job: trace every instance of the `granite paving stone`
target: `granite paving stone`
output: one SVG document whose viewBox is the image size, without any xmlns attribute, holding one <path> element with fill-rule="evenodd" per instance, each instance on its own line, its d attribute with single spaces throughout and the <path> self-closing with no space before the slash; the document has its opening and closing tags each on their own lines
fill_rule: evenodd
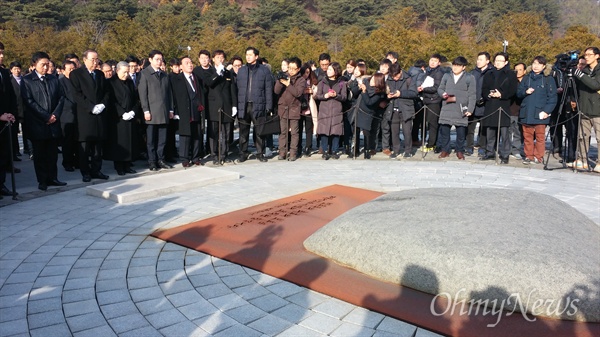
<svg viewBox="0 0 600 337">
<path fill-rule="evenodd" d="M 208 337 L 211 335 L 199 327 L 191 322 L 187 321 L 182 321 L 184 322 L 177 323 L 173 325 L 160 329 L 160 332 L 165 336 L 176 336 L 197 337 Z"/>
<path fill-rule="evenodd" d="M 58 324 L 49 326 L 40 327 L 42 328 L 31 329 L 31 326 L 29 332 L 31 337 L 37 337 L 60 336 L 67 336 L 72 335 L 66 323 L 62 324 Z"/>
<path fill-rule="evenodd" d="M 266 289 L 279 296 L 284 298 L 290 296 L 299 292 L 303 290 L 304 288 L 295 284 L 285 281 L 283 281 L 278 283 L 266 286 Z"/>
<path fill-rule="evenodd" d="M 217 333 L 213 336 L 218 337 L 239 336 L 258 337 L 262 335 L 261 333 L 246 326 L 242 325 L 235 325 Z"/>
<path fill-rule="evenodd" d="M 64 316 L 68 318 L 68 317 L 80 315 L 99 311 L 98 302 L 92 299 L 84 301 L 68 303 L 64 304 L 63 307 Z"/>
<path fill-rule="evenodd" d="M 346 302 L 333 298 L 331 298 L 318 305 L 311 309 L 317 312 L 339 319 L 343 318 L 345 316 L 355 308 L 355 306 Z"/>
<path fill-rule="evenodd" d="M 290 327 L 291 323 L 283 319 L 273 315 L 265 315 L 265 316 L 247 325 L 247 326 L 263 333 L 270 336 L 273 336 L 285 330 Z"/>
<path fill-rule="evenodd" d="M 358 326 L 350 323 L 343 322 L 339 327 L 330 334 L 330 336 L 335 337 L 371 337 L 375 332 L 375 330 L 370 328 Z"/>
<path fill-rule="evenodd" d="M 261 297 L 250 300 L 249 302 L 259 308 L 267 312 L 271 312 L 288 304 L 288 301 L 277 296 L 271 293 Z"/>
<path fill-rule="evenodd" d="M 142 315 L 138 313 L 130 314 L 131 315 L 122 316 L 107 320 L 113 330 L 119 335 L 124 332 L 141 328 L 144 328 L 148 326 L 148 320 Z"/>
<path fill-rule="evenodd" d="M 263 311 L 252 305 L 248 304 L 249 305 L 244 305 L 224 312 L 230 317 L 242 324 L 247 324 L 267 315 L 267 313 Z"/>
<path fill-rule="evenodd" d="M 376 328 L 379 332 L 379 330 L 393 333 L 398 334 L 405 336 L 413 336 L 417 328 L 417 327 L 405 322 L 389 317 L 385 317 L 382 321 Z"/>
<path fill-rule="evenodd" d="M 379 313 L 374 312 L 360 307 L 356 307 L 347 315 L 343 319 L 343 321 L 348 322 L 353 324 L 370 328 L 374 328 L 382 321 L 385 316 Z"/>
<path fill-rule="evenodd" d="M 106 325 L 108 324 L 104 316 L 98 311 L 97 312 L 93 312 L 71 317 L 67 317 L 67 322 L 71 331 L 75 332 L 79 331 L 86 330 L 97 327 Z"/>
<path fill-rule="evenodd" d="M 32 300 L 27 303 L 27 308 L 28 314 L 32 314 L 45 312 L 50 311 L 58 311 L 62 310 L 63 301 L 61 301 L 61 298 L 56 297 L 52 298 L 38 300 Z"/>
<path fill-rule="evenodd" d="M 100 307 L 102 313 L 106 319 L 110 319 L 139 313 L 138 309 L 133 302 L 129 301 L 114 303 L 112 304 L 104 305 Z"/>
<path fill-rule="evenodd" d="M 53 325 L 63 323 L 65 322 L 65 318 L 62 311 L 47 311 L 34 314 L 28 314 L 27 318 L 28 324 L 30 329 L 34 329 Z"/>
<path fill-rule="evenodd" d="M 324 334 L 329 334 L 339 327 L 342 323 L 341 321 L 335 318 L 319 313 L 314 313 L 314 314 L 303 320 L 299 324 L 303 326 Z"/>
<path fill-rule="evenodd" d="M 76 332 L 72 333 L 74 337 L 96 337 L 100 336 L 105 337 L 117 337 L 117 336 L 109 325 L 103 325 L 101 326 L 95 327 L 90 329 Z"/>
</svg>

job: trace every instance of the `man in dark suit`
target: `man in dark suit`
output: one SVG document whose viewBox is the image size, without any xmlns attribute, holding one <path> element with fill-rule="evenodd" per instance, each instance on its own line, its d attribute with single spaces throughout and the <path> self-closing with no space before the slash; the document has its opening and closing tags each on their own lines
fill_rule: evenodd
<svg viewBox="0 0 600 337">
<path fill-rule="evenodd" d="M 75 171 L 75 167 L 79 167 L 78 158 L 78 142 L 77 131 L 76 108 L 76 103 L 73 94 L 74 89 L 70 79 L 71 72 L 76 68 L 76 64 L 66 59 L 63 63 L 63 76 L 59 78 L 65 97 L 62 115 L 60 121 L 63 133 L 62 150 L 62 164 L 65 170 L 71 172 Z"/>
<path fill-rule="evenodd" d="M 192 165 L 202 165 L 201 160 L 203 153 L 203 136 L 204 114 L 205 109 L 204 102 L 204 92 L 199 78 L 192 73 L 194 67 L 192 61 L 188 56 L 181 59 L 181 73 L 171 76 L 170 77 L 173 95 L 175 112 L 175 118 L 179 120 L 179 157 L 183 160 L 182 167 L 188 167 Z"/>
<path fill-rule="evenodd" d="M 84 65 L 81 67 L 72 71 L 70 75 L 70 79 L 73 87 L 73 96 L 77 106 L 76 110 L 77 112 L 76 116 L 78 132 L 79 148 L 79 164 L 83 182 L 89 182 L 93 178 L 102 179 L 107 180 L 109 177 L 101 172 L 102 162 L 102 149 L 106 134 L 106 125 L 104 110 L 107 104 L 108 98 L 107 84 L 103 72 L 97 69 L 98 55 L 96 51 L 92 50 L 86 50 L 82 56 Z"/>
<path fill-rule="evenodd" d="M 2 42 L 0 42 L 0 131 L 0 197 L 12 195 L 11 191 L 5 186 L 6 174 L 8 172 L 12 169 L 9 144 L 10 139 L 7 124 L 15 122 L 15 116 L 17 109 L 14 91 L 10 79 L 10 73 L 5 69 L 2 66 L 4 55 L 4 46 Z"/>
<path fill-rule="evenodd" d="M 20 149 L 18 140 L 19 124 L 24 128 L 23 122 L 24 120 L 24 113 L 23 102 L 20 91 L 20 83 L 22 79 L 21 72 L 22 67 L 20 63 L 15 61 L 9 65 L 9 69 L 11 73 L 11 82 L 15 95 L 15 101 L 17 105 L 16 116 L 15 114 L 16 120 L 12 128 L 13 161 L 21 161 L 20 157 Z M 23 135 L 23 143 L 25 149 L 29 150 L 28 144 L 24 133 Z"/>
<path fill-rule="evenodd" d="M 34 156 L 34 165 L 39 189 L 45 191 L 48 186 L 63 186 L 67 183 L 57 180 L 58 141 L 62 135 L 61 129 L 58 121 L 62 112 L 64 100 L 63 92 L 57 77 L 48 73 L 50 64 L 49 55 L 43 52 L 35 52 L 32 57 L 32 65 L 35 70 L 22 78 L 21 85 L 21 92 L 25 108 L 25 126 L 28 130 L 28 134 L 33 144 Z"/>
<path fill-rule="evenodd" d="M 141 77 L 138 87 L 138 91 L 146 125 L 147 144 L 149 165 L 150 170 L 156 171 L 160 168 L 169 169 L 173 167 L 164 161 L 164 149 L 166 141 L 167 126 L 170 119 L 174 118 L 174 113 L 170 85 L 167 74 L 159 69 L 164 63 L 163 55 L 159 50 L 154 50 L 149 53 L 149 58 L 150 66 L 141 71 Z"/>
<path fill-rule="evenodd" d="M 207 108 L 208 114 L 207 137 L 209 141 L 210 152 L 214 164 L 222 163 L 231 160 L 226 158 L 229 148 L 229 137 L 233 122 L 233 118 L 237 113 L 237 87 L 235 83 L 234 72 L 224 68 L 225 53 L 221 50 L 216 50 L 213 54 L 213 65 L 210 64 L 210 53 L 204 49 L 199 55 L 200 65 L 193 70 L 196 76 L 201 78 L 207 94 Z"/>
</svg>

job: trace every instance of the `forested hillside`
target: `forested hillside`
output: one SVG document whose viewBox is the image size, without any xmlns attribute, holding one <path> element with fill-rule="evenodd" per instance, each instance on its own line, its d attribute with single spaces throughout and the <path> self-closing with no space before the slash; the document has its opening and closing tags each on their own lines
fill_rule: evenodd
<svg viewBox="0 0 600 337">
<path fill-rule="evenodd" d="M 174 0 L 4 0 L 0 10 L 0 39 L 6 46 L 6 59 L 25 61 L 36 50 L 47 50 L 53 58 L 60 60 L 63 54 L 70 52 L 80 53 L 87 48 L 96 48 L 103 59 L 121 59 L 130 54 L 142 56 L 154 48 L 162 50 L 168 58 L 187 54 L 187 46 L 191 47 L 194 57 L 199 49 L 223 49 L 230 54 L 241 54 L 248 44 L 256 45 L 268 59 L 276 61 L 296 54 L 304 60 L 315 59 L 320 52 L 328 51 L 338 60 L 354 57 L 366 58 L 373 67 L 388 49 L 401 53 L 401 62 L 406 65 L 437 51 L 451 58 L 462 54 L 471 59 L 480 50 L 501 51 L 503 39 L 509 41 L 509 51 L 514 59 L 529 62 L 534 55 L 543 54 L 551 58 L 558 53 L 600 44 L 600 0 L 361 0 L 247 0 L 243 1 L 225 0 L 194 1 Z"/>
</svg>

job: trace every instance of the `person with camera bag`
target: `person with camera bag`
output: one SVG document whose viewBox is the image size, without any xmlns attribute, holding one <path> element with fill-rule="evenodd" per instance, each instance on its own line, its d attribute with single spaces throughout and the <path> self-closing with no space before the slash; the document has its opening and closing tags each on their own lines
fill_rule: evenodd
<svg viewBox="0 0 600 337">
<path fill-rule="evenodd" d="M 600 140 L 600 65 L 599 61 L 600 55 L 600 49 L 597 47 L 589 47 L 584 51 L 584 55 L 587 65 L 583 70 L 577 69 L 574 72 L 574 77 L 578 80 L 579 98 L 579 111 L 582 113 L 579 127 L 578 158 L 574 165 L 578 169 L 588 170 L 588 153 L 590 149 L 590 141 L 591 129 L 593 128 L 595 132 L 597 140 Z M 600 159 L 597 158 L 593 171 L 600 173 Z"/>
</svg>

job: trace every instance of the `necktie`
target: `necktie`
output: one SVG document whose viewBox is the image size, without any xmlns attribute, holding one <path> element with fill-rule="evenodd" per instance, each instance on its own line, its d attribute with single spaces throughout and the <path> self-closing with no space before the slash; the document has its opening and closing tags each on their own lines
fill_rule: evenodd
<svg viewBox="0 0 600 337">
<path fill-rule="evenodd" d="M 46 102 L 47 108 L 48 109 L 50 109 L 50 99 L 48 89 L 48 87 L 45 76 L 41 76 L 40 79 L 41 82 L 43 86 L 43 90 Z"/>
<path fill-rule="evenodd" d="M 192 85 L 193 91 L 196 92 L 197 90 L 196 84 L 194 80 L 193 75 L 191 75 L 190 74 L 189 79 Z"/>
<path fill-rule="evenodd" d="M 96 77 L 95 72 L 92 71 L 90 74 L 93 80 L 95 81 Z"/>
</svg>

